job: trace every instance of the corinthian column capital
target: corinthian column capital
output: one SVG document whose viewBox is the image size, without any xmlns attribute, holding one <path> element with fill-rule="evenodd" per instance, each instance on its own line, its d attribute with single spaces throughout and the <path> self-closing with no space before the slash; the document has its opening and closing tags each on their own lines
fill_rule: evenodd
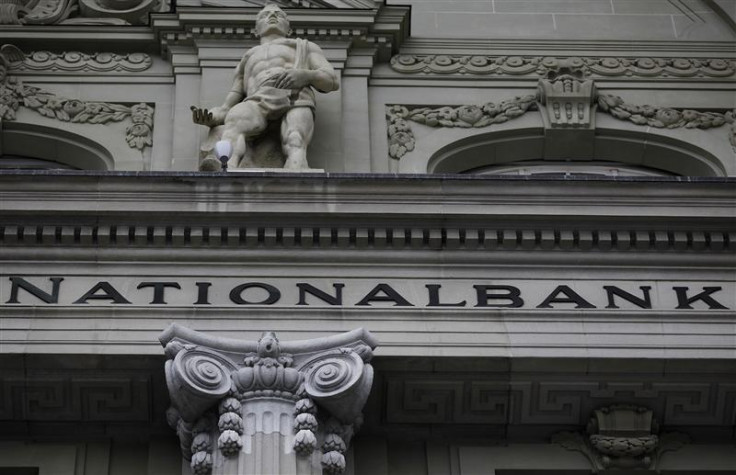
<svg viewBox="0 0 736 475">
<path fill-rule="evenodd" d="M 259 341 L 244 341 L 211 336 L 173 324 L 159 337 L 167 355 L 166 376 L 171 402 L 168 418 L 170 425 L 178 432 L 184 457 L 190 461 L 192 472 L 198 475 L 219 474 L 293 473 L 302 474 L 341 473 L 345 467 L 344 453 L 362 419 L 361 413 L 371 389 L 373 372 L 370 362 L 376 342 L 369 332 L 361 329 L 338 335 L 310 340 L 280 342 L 273 332 L 265 332 Z M 278 457 L 263 457 L 264 453 L 279 453 Z"/>
</svg>

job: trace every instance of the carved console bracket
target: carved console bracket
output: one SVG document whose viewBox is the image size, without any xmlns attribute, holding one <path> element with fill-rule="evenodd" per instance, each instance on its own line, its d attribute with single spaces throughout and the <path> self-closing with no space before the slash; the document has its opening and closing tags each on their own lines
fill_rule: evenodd
<svg viewBox="0 0 736 475">
<path fill-rule="evenodd" d="M 555 68 L 548 67 L 545 78 L 539 80 L 537 94 L 517 97 L 495 104 L 433 107 L 414 107 L 399 105 L 388 105 L 386 110 L 389 157 L 398 160 L 416 147 L 416 140 L 408 122 L 414 122 L 433 127 L 448 127 L 479 128 L 501 123 L 520 116 L 530 110 L 540 110 L 545 127 L 545 158 L 588 158 L 594 156 L 595 112 L 599 110 L 616 118 L 640 125 L 658 128 L 689 128 L 708 129 L 730 124 L 729 141 L 736 152 L 736 110 L 725 112 L 705 112 L 629 104 L 619 97 L 598 92 L 594 81 L 586 76 L 586 70 L 573 61 L 558 61 Z"/>
<path fill-rule="evenodd" d="M 132 123 L 126 128 L 126 141 L 131 148 L 142 150 L 152 145 L 152 136 L 154 107 L 146 103 L 134 104 L 122 104 L 84 101 L 64 98 L 40 88 L 26 85 L 16 78 L 8 76 L 8 70 L 26 57 L 16 46 L 5 44 L 0 49 L 0 121 L 5 120 L 10 121 L 16 119 L 16 111 L 22 106 L 32 110 L 46 117 L 69 123 L 103 124 L 128 120 Z"/>
<path fill-rule="evenodd" d="M 539 106 L 545 126 L 545 157 L 550 158 L 588 158 L 594 155 L 596 88 L 593 81 L 585 78 L 584 71 L 570 63 L 562 63 L 559 68 L 549 70 L 545 78 L 540 80 L 538 88 Z"/>
<path fill-rule="evenodd" d="M 317 339 L 280 343 L 273 332 L 264 333 L 259 341 L 250 342 L 210 336 L 173 324 L 159 337 L 167 357 L 165 371 L 172 405 L 168 414 L 169 424 L 177 431 L 184 457 L 189 460 L 194 474 L 319 473 L 339 474 L 345 470 L 345 453 L 352 437 L 362 422 L 361 412 L 371 389 L 373 372 L 370 362 L 376 343 L 370 333 L 361 329 L 339 335 Z"/>
<path fill-rule="evenodd" d="M 595 410 L 587 426 L 585 433 L 573 432 L 562 432 L 552 436 L 552 443 L 559 445 L 568 450 L 581 452 L 588 460 L 594 473 L 604 470 L 617 469 L 635 469 L 656 470 L 664 452 L 677 450 L 689 442 L 685 434 L 675 433 L 658 434 L 659 427 L 650 409 L 629 405 L 613 405 Z"/>
<path fill-rule="evenodd" d="M 339 8 L 326 2 L 313 8 L 295 8 L 287 11 L 293 36 L 324 44 L 350 49 L 356 48 L 374 50 L 376 59 L 387 62 L 409 35 L 409 7 L 386 5 L 382 2 L 355 2 L 350 0 L 351 5 L 344 4 Z M 172 47 L 178 46 L 195 47 L 199 39 L 216 39 L 241 41 L 250 46 L 256 44 L 255 21 L 259 9 L 251 8 L 267 3 L 260 1 L 251 3 L 244 2 L 242 8 L 234 8 L 228 4 L 228 15 L 224 15 L 216 8 L 204 9 L 195 13 L 184 9 L 165 14 L 151 14 L 151 26 L 161 45 L 162 56 L 166 58 L 170 55 Z M 284 8 L 295 6 L 280 2 Z M 300 0 L 301 7 L 307 4 Z"/>
</svg>

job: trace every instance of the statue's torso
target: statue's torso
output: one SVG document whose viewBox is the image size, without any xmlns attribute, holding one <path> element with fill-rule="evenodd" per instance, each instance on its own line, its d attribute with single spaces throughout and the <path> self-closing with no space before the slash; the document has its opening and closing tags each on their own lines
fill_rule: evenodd
<svg viewBox="0 0 736 475">
<path fill-rule="evenodd" d="M 243 72 L 245 83 L 245 92 L 246 96 L 250 96 L 263 86 L 272 86 L 276 75 L 283 71 L 292 69 L 296 60 L 296 41 L 292 39 L 286 39 L 256 46 L 248 52 L 249 56 L 246 61 Z"/>
</svg>

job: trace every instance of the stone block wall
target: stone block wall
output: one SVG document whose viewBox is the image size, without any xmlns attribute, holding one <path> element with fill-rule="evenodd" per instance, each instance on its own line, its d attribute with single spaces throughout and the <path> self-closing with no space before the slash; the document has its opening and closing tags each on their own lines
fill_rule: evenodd
<svg viewBox="0 0 736 475">
<path fill-rule="evenodd" d="M 720 4 L 703 0 L 448 0 L 391 0 L 389 4 L 407 4 L 412 6 L 412 36 L 446 38 L 497 38 L 587 40 L 646 40 L 669 41 L 677 40 L 716 41 L 733 40 L 736 36 L 729 25 L 735 15 L 733 3 L 727 1 Z"/>
</svg>

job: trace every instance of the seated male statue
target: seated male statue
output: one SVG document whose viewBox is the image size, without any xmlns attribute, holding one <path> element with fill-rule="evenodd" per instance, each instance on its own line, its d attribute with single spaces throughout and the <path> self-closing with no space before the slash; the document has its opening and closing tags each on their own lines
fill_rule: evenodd
<svg viewBox="0 0 736 475">
<path fill-rule="evenodd" d="M 192 107 L 194 122 L 211 128 L 210 135 L 202 148 L 205 157 L 200 166 L 200 170 L 220 170 L 220 163 L 212 150 L 217 141 L 228 141 L 232 152 L 228 167 L 261 168 L 309 169 L 306 154 L 314 129 L 315 89 L 325 93 L 339 89 L 338 77 L 318 45 L 303 39 L 285 38 L 290 32 L 290 25 L 286 14 L 277 5 L 268 4 L 257 14 L 255 28 L 261 43 L 247 51 L 236 68 L 232 87 L 223 104 L 210 110 Z"/>
</svg>

